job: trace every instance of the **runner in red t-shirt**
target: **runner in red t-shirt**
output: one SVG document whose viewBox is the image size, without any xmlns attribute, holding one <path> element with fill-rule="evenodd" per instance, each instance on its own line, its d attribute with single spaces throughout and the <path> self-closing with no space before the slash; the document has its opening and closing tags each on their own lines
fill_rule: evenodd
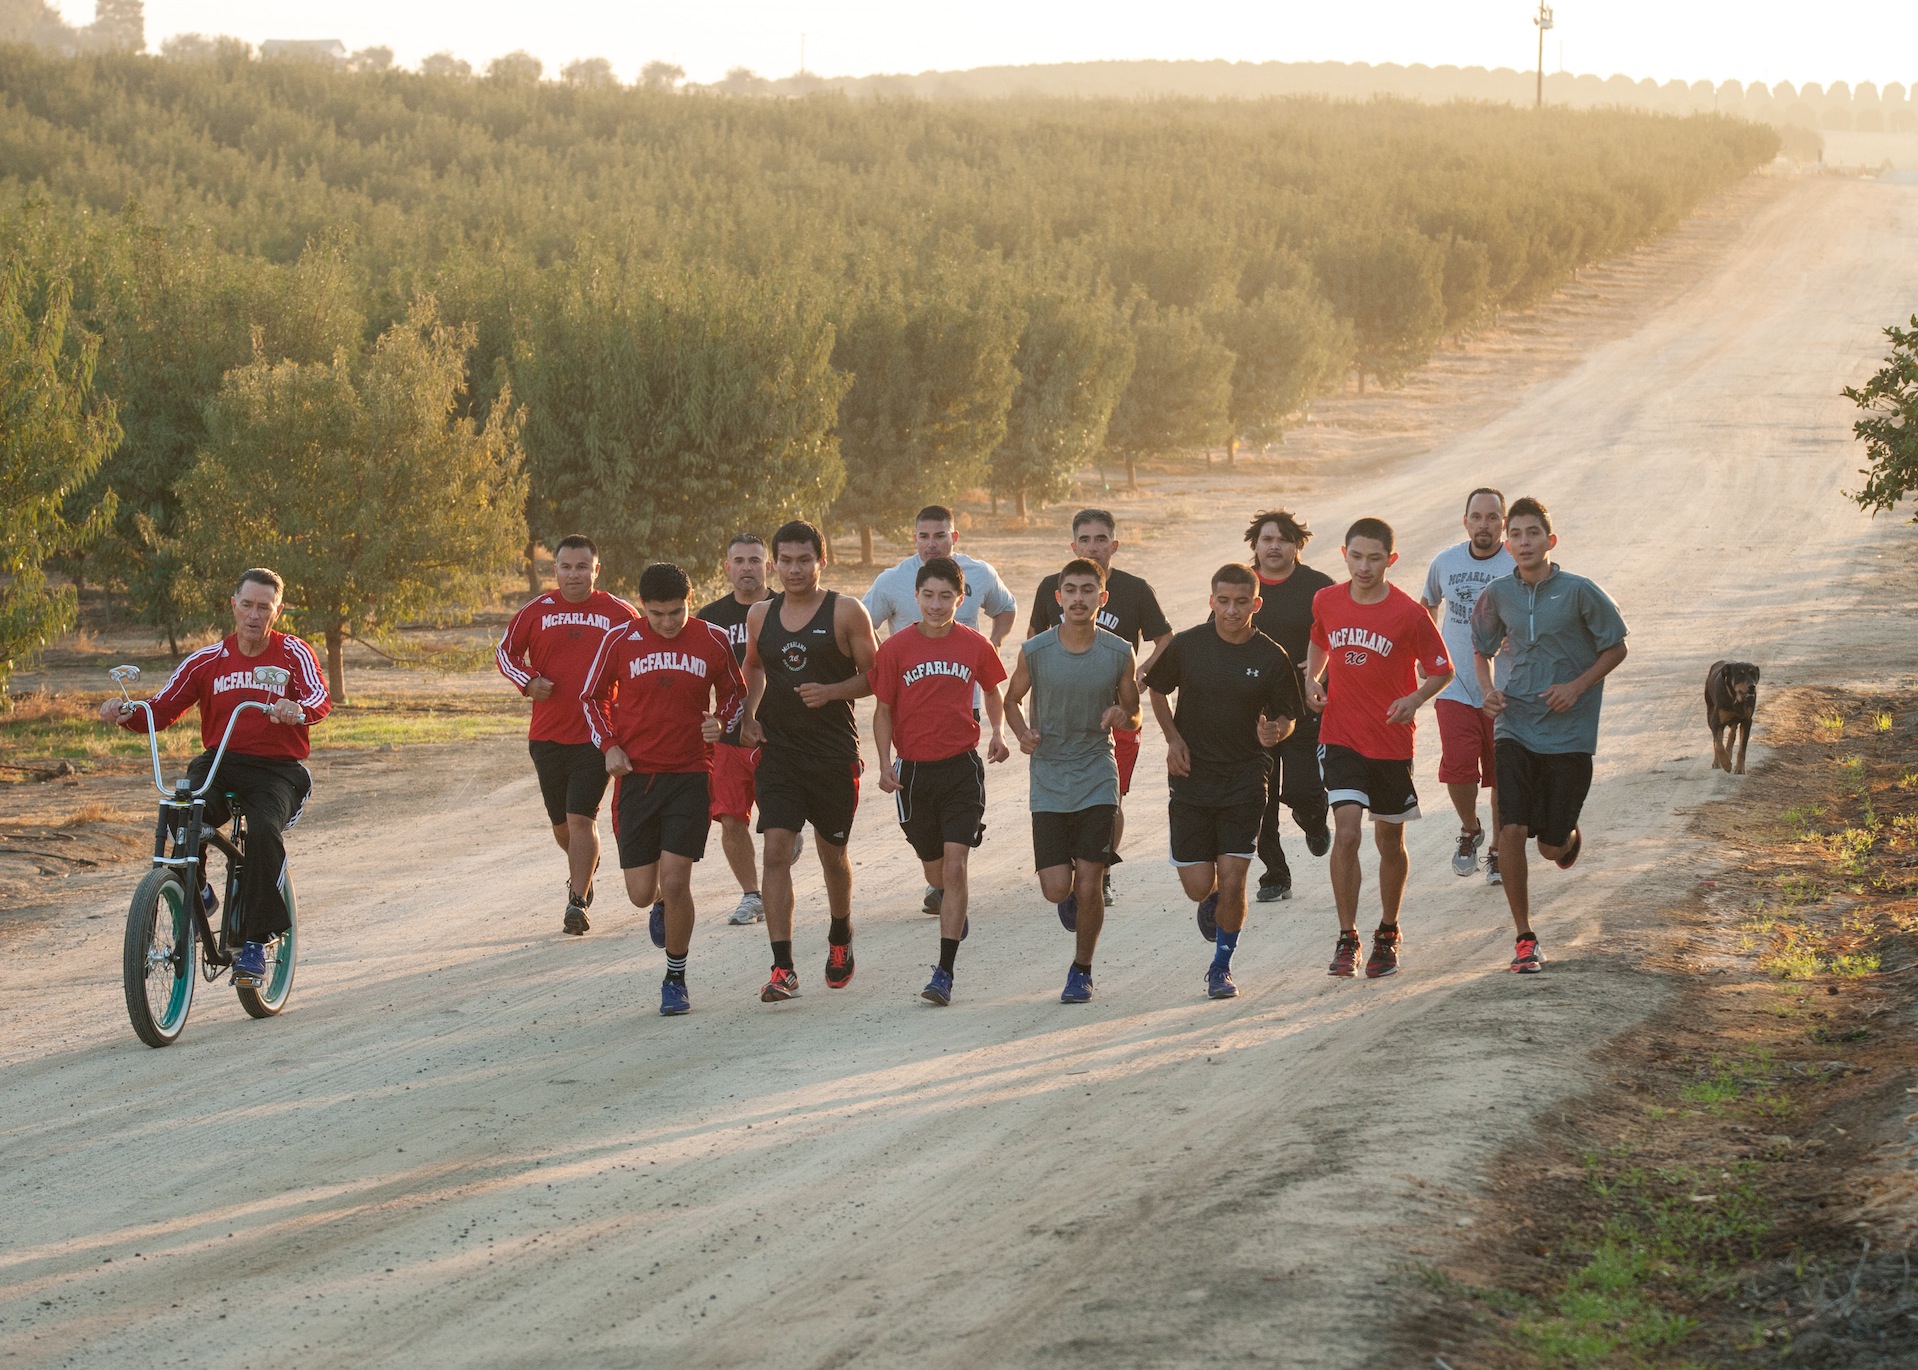
<svg viewBox="0 0 1918 1370">
<path fill-rule="evenodd" d="M 616 840 L 627 891 L 635 907 L 651 907 L 649 932 L 655 945 L 668 952 L 660 1013 L 671 1017 L 690 1010 L 684 974 L 695 915 L 690 883 L 693 864 L 703 857 L 711 823 L 709 786 L 713 745 L 742 715 L 746 688 L 726 631 L 688 615 L 689 579 L 677 565 L 649 565 L 638 584 L 644 618 L 606 632 L 578 696 L 584 723 L 604 757 L 604 771 L 618 777 L 613 807 Z"/>
<path fill-rule="evenodd" d="M 1397 972 L 1400 940 L 1398 917 L 1409 869 L 1402 824 L 1420 817 L 1411 771 L 1416 711 L 1449 683 L 1455 672 L 1440 634 L 1418 602 L 1386 581 L 1386 571 L 1397 561 L 1392 527 L 1377 518 L 1361 518 L 1349 528 L 1342 551 L 1351 579 L 1315 594 L 1305 683 L 1310 706 L 1323 710 L 1320 723 L 1320 763 L 1335 825 L 1330 871 L 1341 930 L 1329 974 L 1353 976 L 1360 943 L 1355 924 L 1362 877 L 1359 860 L 1361 810 L 1371 811 L 1380 859 L 1381 920 L 1364 970 L 1369 979 Z"/>
<path fill-rule="evenodd" d="M 977 685 L 992 733 L 986 759 L 1000 763 L 1010 754 L 1003 737 L 1003 665 L 988 638 L 954 621 L 965 587 L 963 573 L 952 558 L 934 557 L 919 567 L 915 579 L 920 621 L 893 634 L 878 649 L 868 678 L 877 701 L 873 726 L 883 791 L 895 794 L 900 824 L 925 869 L 927 883 L 942 888 L 940 960 L 921 996 L 940 1007 L 950 1003 L 957 947 L 968 931 L 968 857 L 983 839 L 984 769 L 976 749 L 982 732 L 971 706 Z"/>
<path fill-rule="evenodd" d="M 639 617 L 631 604 L 595 587 L 600 565 L 593 540 L 577 533 L 561 539 L 554 553 L 557 589 L 535 597 L 513 617 L 496 651 L 497 669 L 533 703 L 528 745 L 554 838 L 569 860 L 568 898 L 562 925 L 564 933 L 582 936 L 590 927 L 586 909 L 592 901 L 592 879 L 600 858 L 597 817 L 608 779 L 602 756 L 590 739 L 577 702 L 587 669 L 607 631 Z"/>
</svg>

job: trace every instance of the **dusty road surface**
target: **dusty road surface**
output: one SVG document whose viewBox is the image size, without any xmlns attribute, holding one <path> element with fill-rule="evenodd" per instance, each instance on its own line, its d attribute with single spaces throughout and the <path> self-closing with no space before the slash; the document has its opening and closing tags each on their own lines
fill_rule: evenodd
<svg viewBox="0 0 1918 1370">
<path fill-rule="evenodd" d="M 1204 946 L 1166 865 L 1162 746 L 1149 739 L 1091 1007 L 1056 1003 L 1071 945 L 1032 886 L 1021 762 L 998 768 L 952 1008 L 917 1001 L 937 934 L 918 910 L 919 876 L 874 787 L 856 825 L 858 977 L 829 993 L 817 872 L 801 882 L 802 999 L 770 1008 L 754 997 L 768 963 L 763 931 L 717 926 L 732 897 L 716 844 L 699 875 L 690 1018 L 656 1017 L 660 955 L 605 881 L 590 937 L 559 937 L 556 866 L 516 747 L 443 748 L 403 775 L 375 755 L 335 763 L 293 849 L 307 936 L 295 1003 L 282 1020 L 247 1021 L 226 991 L 205 991 L 182 1043 L 157 1053 L 133 1041 L 118 998 L 119 920 L 132 879 L 96 880 L 59 912 L 5 921 L 0 956 L 0 1365 L 713 1365 L 980 1364 L 1396 1366 L 1415 1363 L 1394 1317 L 1419 1298 L 1407 1267 L 1499 1209 L 1473 1199 L 1491 1158 L 1603 1068 L 1601 1045 L 1684 982 L 1664 956 L 1658 913 L 1713 862 L 1683 835 L 1682 811 L 1739 783 L 1712 772 L 1696 699 L 1706 664 L 1722 655 L 1762 661 L 1771 682 L 1859 678 L 1918 668 L 1908 606 L 1874 598 L 1874 579 L 1911 533 L 1842 499 L 1857 463 L 1839 390 L 1876 362 L 1880 328 L 1918 302 L 1918 187 L 1812 180 L 1754 200 L 1685 279 L 1569 361 L 1414 458 L 1379 449 L 1352 467 L 1207 494 L 1181 527 L 1133 552 L 1181 624 L 1197 619 L 1206 568 L 1235 555 L 1243 510 L 1268 498 L 1297 500 L 1324 534 L 1312 558 L 1328 567 L 1346 521 L 1377 512 L 1401 530 L 1400 583 L 1415 588 L 1475 484 L 1539 494 L 1558 512 L 1561 562 L 1608 585 L 1632 623 L 1631 658 L 1610 687 L 1585 857 L 1573 874 L 1534 875 L 1549 972 L 1515 979 L 1500 893 L 1449 872 L 1450 815 L 1435 777 L 1436 729 L 1423 725 L 1403 974 L 1379 983 L 1326 978 L 1334 927 L 1324 869 L 1293 845 L 1298 897 L 1255 909 L 1237 960 L 1241 999 L 1203 999 Z"/>
</svg>

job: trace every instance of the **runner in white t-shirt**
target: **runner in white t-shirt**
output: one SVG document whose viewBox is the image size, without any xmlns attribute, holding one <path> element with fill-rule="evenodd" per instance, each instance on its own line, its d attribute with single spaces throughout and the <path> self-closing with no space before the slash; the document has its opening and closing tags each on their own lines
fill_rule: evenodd
<svg viewBox="0 0 1918 1370">
<path fill-rule="evenodd" d="M 1463 524 L 1468 539 L 1439 553 L 1432 561 L 1421 598 L 1438 627 L 1453 661 L 1471 661 L 1471 623 L 1474 604 L 1484 586 L 1514 570 L 1515 562 L 1502 543 L 1506 504 L 1500 491 L 1483 486 L 1469 494 Z M 1482 785 L 1494 812 L 1493 719 L 1482 711 L 1483 700 L 1472 672 L 1461 670 L 1434 702 L 1442 745 L 1439 778 L 1446 786 L 1462 825 L 1451 863 L 1456 874 L 1470 877 L 1478 867 L 1478 851 L 1485 843 L 1485 830 L 1476 811 Z M 1501 884 L 1495 845 L 1484 854 L 1487 884 Z"/>
</svg>

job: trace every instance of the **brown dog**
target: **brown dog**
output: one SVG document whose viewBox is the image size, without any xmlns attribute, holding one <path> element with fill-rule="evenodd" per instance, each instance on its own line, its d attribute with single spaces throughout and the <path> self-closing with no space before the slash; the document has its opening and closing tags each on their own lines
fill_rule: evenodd
<svg viewBox="0 0 1918 1370">
<path fill-rule="evenodd" d="M 1720 660 L 1709 667 L 1704 690 L 1708 722 L 1711 729 L 1714 754 L 1713 768 L 1736 774 L 1745 773 L 1745 756 L 1754 717 L 1760 669 L 1755 664 Z M 1733 755 L 1734 736 L 1736 740 L 1735 765 Z"/>
</svg>

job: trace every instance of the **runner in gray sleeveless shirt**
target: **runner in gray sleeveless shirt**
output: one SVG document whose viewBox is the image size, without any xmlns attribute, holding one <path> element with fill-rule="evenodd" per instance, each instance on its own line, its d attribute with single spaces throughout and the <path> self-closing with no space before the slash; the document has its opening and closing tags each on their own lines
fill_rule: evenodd
<svg viewBox="0 0 1918 1370">
<path fill-rule="evenodd" d="M 1107 868 L 1119 859 L 1113 850 L 1114 821 L 1121 793 L 1112 730 L 1140 726 L 1140 703 L 1132 648 L 1125 640 L 1096 626 L 1096 615 L 1106 600 L 1104 573 L 1096 562 L 1081 557 L 1066 564 L 1058 578 L 1059 625 L 1025 640 L 1005 698 L 1007 722 L 1030 761 L 1030 807 L 1037 872 L 1044 897 L 1055 903 L 1062 924 L 1076 935 L 1076 953 L 1060 997 L 1062 1003 L 1085 1003 L 1092 997 L 1091 963 L 1104 916 L 1103 879 Z M 1020 705 L 1030 695 L 1030 721 Z"/>
</svg>

